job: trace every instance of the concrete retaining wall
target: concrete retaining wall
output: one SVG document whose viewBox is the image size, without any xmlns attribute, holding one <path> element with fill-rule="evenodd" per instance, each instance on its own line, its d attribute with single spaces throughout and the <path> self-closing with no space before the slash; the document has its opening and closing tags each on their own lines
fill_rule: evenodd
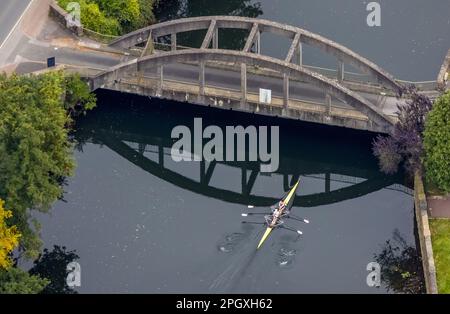
<svg viewBox="0 0 450 314">
<path fill-rule="evenodd" d="M 427 294 L 437 294 L 438 292 L 436 274 L 436 270 L 433 255 L 431 236 L 431 232 L 429 227 L 428 212 L 428 207 L 421 174 L 416 173 L 414 180 L 414 188 L 415 208 L 416 218 L 419 236 L 421 253 L 426 288 Z"/>
<path fill-rule="evenodd" d="M 73 33 L 78 36 L 82 36 L 83 34 L 83 27 L 80 25 L 71 25 L 67 22 L 70 18 L 69 14 L 63 9 L 58 5 L 56 1 L 52 0 L 51 2 L 50 0 L 50 8 L 49 15 L 57 20 L 61 25 L 69 30 Z"/>
</svg>

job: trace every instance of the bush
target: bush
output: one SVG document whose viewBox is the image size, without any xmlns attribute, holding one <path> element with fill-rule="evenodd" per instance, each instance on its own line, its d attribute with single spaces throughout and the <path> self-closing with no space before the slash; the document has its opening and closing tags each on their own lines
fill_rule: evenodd
<svg viewBox="0 0 450 314">
<path fill-rule="evenodd" d="M 81 22 L 84 27 L 88 29 L 102 34 L 113 35 L 117 36 L 121 34 L 121 27 L 119 21 L 111 17 L 107 17 L 100 9 L 98 5 L 87 0 L 76 0 L 80 4 L 81 16 Z M 58 4 L 65 10 L 69 2 L 75 2 L 72 0 L 58 0 Z"/>
<path fill-rule="evenodd" d="M 105 35 L 119 35 L 130 32 L 148 25 L 154 21 L 153 8 L 154 0 L 75 0 L 80 4 L 81 16 L 81 23 L 86 28 Z M 66 10 L 68 3 L 73 2 L 73 0 L 58 0 L 58 4 Z"/>
<path fill-rule="evenodd" d="M 432 111 L 428 114 L 424 134 L 424 141 L 425 157 L 424 161 L 426 173 L 426 178 L 444 192 L 450 192 L 450 91 L 449 91 L 437 99 L 434 104 Z"/>
<path fill-rule="evenodd" d="M 425 128 L 425 120 L 426 116 L 432 107 L 432 102 L 427 96 L 417 93 L 415 88 L 412 86 L 405 89 L 403 93 L 408 94 L 410 98 L 405 105 L 399 105 L 397 114 L 398 120 L 392 133 L 389 137 L 382 136 L 378 136 L 373 144 L 373 151 L 375 156 L 378 157 L 381 171 L 390 174 L 394 173 L 398 171 L 398 166 L 403 162 L 405 169 L 408 174 L 413 175 L 417 170 L 421 170 L 421 161 L 423 154 L 423 146 L 422 135 Z"/>
</svg>

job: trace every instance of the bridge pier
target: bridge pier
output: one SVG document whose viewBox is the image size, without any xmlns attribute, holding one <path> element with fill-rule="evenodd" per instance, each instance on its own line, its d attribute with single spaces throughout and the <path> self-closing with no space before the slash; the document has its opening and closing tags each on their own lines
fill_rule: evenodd
<svg viewBox="0 0 450 314">
<path fill-rule="evenodd" d="M 163 91 L 164 73 L 164 69 L 163 65 L 158 65 L 157 70 L 158 77 L 159 77 L 157 89 L 157 96 L 162 96 Z"/>
<path fill-rule="evenodd" d="M 331 115 L 331 95 L 328 93 L 326 93 L 325 98 L 326 110 L 326 114 L 329 118 Z"/>
<path fill-rule="evenodd" d="M 285 73 L 283 75 L 283 115 L 287 115 L 288 114 L 289 96 L 289 74 Z"/>
<path fill-rule="evenodd" d="M 218 27 L 215 27 L 215 28 L 212 40 L 212 45 L 213 49 L 218 49 L 219 44 L 219 40 Z"/>
<path fill-rule="evenodd" d="M 176 33 L 172 33 L 171 36 L 171 50 L 173 51 L 177 50 L 177 35 Z"/>
<path fill-rule="evenodd" d="M 247 96 L 247 67 L 245 63 L 241 63 L 241 109 L 245 109 L 246 108 Z"/>
<path fill-rule="evenodd" d="M 297 49 L 297 63 L 299 66 L 303 66 L 303 46 L 301 42 L 299 42 Z"/>
<path fill-rule="evenodd" d="M 199 102 L 203 102 L 204 101 L 205 91 L 205 61 L 203 60 L 202 59 L 199 63 L 199 91 L 198 100 Z"/>
<path fill-rule="evenodd" d="M 256 34 L 255 45 L 255 51 L 257 54 L 261 54 L 261 32 L 259 31 L 258 30 Z"/>
<path fill-rule="evenodd" d="M 344 62 L 342 60 L 338 60 L 337 74 L 337 78 L 339 82 L 345 81 L 344 80 Z"/>
</svg>

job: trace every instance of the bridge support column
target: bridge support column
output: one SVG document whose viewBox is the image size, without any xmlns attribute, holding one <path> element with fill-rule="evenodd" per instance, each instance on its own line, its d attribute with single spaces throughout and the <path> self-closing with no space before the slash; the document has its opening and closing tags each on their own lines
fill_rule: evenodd
<svg viewBox="0 0 450 314">
<path fill-rule="evenodd" d="M 326 114 L 329 118 L 331 115 L 331 95 L 327 93 L 325 97 L 326 113 Z"/>
<path fill-rule="evenodd" d="M 344 79 L 344 62 L 340 60 L 338 60 L 337 74 L 337 78 L 339 82 L 342 82 Z"/>
<path fill-rule="evenodd" d="M 300 42 L 297 49 L 297 63 L 299 66 L 303 66 L 303 50 L 302 46 L 303 47 L 301 42 Z"/>
<path fill-rule="evenodd" d="M 247 102 L 247 67 L 245 63 L 242 63 L 241 66 L 241 108 L 244 109 L 246 108 Z"/>
<path fill-rule="evenodd" d="M 157 70 L 158 75 L 159 79 L 158 83 L 157 90 L 156 92 L 158 97 L 162 96 L 163 90 L 164 74 L 164 70 L 163 65 L 158 65 Z"/>
<path fill-rule="evenodd" d="M 212 45 L 213 49 L 218 49 L 219 40 L 218 35 L 218 27 L 216 26 L 212 40 Z"/>
<path fill-rule="evenodd" d="M 288 114 L 289 98 L 289 76 L 286 72 L 284 75 L 283 73 L 283 115 L 287 115 Z"/>
<path fill-rule="evenodd" d="M 171 50 L 173 51 L 177 50 L 177 35 L 176 33 L 172 33 L 171 36 Z"/>
<path fill-rule="evenodd" d="M 202 59 L 199 63 L 199 91 L 198 100 L 199 102 L 203 102 L 204 101 L 205 91 L 205 61 L 203 60 Z"/>
<path fill-rule="evenodd" d="M 257 54 L 261 54 L 261 33 L 259 30 L 256 34 L 255 47 L 255 51 Z"/>
</svg>

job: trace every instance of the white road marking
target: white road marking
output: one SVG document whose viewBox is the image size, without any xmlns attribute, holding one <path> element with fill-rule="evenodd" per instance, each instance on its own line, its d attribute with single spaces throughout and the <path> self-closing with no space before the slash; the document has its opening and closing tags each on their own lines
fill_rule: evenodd
<svg viewBox="0 0 450 314">
<path fill-rule="evenodd" d="M 35 0 L 31 0 L 15 24 L 11 30 L 5 38 L 3 42 L 1 43 L 0 48 L 1 49 L 8 40 L 9 38 L 15 30 L 23 18 L 23 17 L 28 10 L 31 5 Z"/>
</svg>

